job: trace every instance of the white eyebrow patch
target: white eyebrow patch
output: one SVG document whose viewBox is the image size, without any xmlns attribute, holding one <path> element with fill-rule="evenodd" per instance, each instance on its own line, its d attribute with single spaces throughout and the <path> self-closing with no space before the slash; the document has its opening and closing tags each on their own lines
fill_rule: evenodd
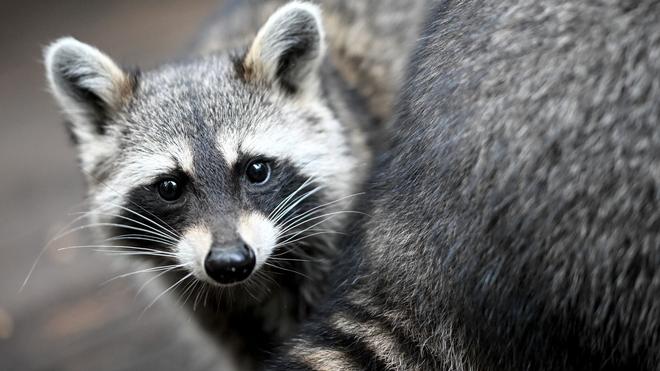
<svg viewBox="0 0 660 371">
<path fill-rule="evenodd" d="M 130 191 L 136 187 L 147 185 L 155 180 L 159 175 L 169 173 L 178 165 L 171 155 L 166 153 L 160 153 L 156 154 L 144 154 L 128 156 L 120 169 L 107 181 L 98 185 L 98 188 L 95 194 L 95 202 L 98 207 L 106 212 L 114 211 L 119 204 L 123 204 L 125 199 Z"/>
<path fill-rule="evenodd" d="M 239 139 L 235 133 L 221 133 L 216 140 L 216 147 L 220 152 L 228 167 L 231 168 L 234 166 L 238 159 L 239 154 L 238 150 L 239 144 Z"/>
<path fill-rule="evenodd" d="M 99 184 L 95 199 L 96 205 L 105 212 L 114 212 L 117 204 L 122 204 L 130 191 L 138 186 L 145 186 L 155 181 L 161 176 L 169 174 L 175 169 L 180 168 L 188 174 L 194 174 L 194 157 L 190 144 L 184 141 L 172 141 L 166 146 L 152 152 L 147 151 L 127 154 L 120 168 L 106 182 Z"/>
<path fill-rule="evenodd" d="M 194 159 L 192 150 L 189 144 L 185 142 L 177 141 L 179 142 L 170 144 L 159 152 L 149 153 L 139 153 L 128 155 L 123 167 L 114 178 L 120 183 L 133 187 L 136 185 L 145 184 L 150 182 L 160 175 L 165 175 L 180 167 L 184 171 L 189 174 L 194 174 Z"/>
<path fill-rule="evenodd" d="M 177 143 L 169 145 L 168 150 L 169 154 L 175 158 L 181 167 L 183 171 L 189 174 L 194 174 L 195 170 L 193 152 L 191 146 L 188 142 L 182 141 L 178 141 Z"/>
<path fill-rule="evenodd" d="M 158 176 L 162 174 L 167 174 L 177 167 L 178 164 L 170 154 L 166 153 L 161 153 L 157 154 L 144 154 L 130 158 L 124 165 L 115 178 L 123 184 L 129 185 L 133 187 L 136 185 L 144 184 L 154 180 Z"/>
</svg>

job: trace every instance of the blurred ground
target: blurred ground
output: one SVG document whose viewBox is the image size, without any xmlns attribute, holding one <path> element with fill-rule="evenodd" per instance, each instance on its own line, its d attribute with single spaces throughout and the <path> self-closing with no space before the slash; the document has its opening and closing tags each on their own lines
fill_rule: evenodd
<svg viewBox="0 0 660 371">
<path fill-rule="evenodd" d="M 0 370 L 174 370 L 204 368 L 204 350 L 185 342 L 186 336 L 197 336 L 178 326 L 190 319 L 167 310 L 165 305 L 157 305 L 139 317 L 151 298 L 137 297 L 135 286 L 119 279 L 106 285 L 100 284 L 118 273 L 111 265 L 112 258 L 78 251 L 57 252 L 58 247 L 75 244 L 75 235 L 57 242 L 44 255 L 24 290 L 18 293 L 20 286 L 44 244 L 72 218 L 67 213 L 78 210 L 84 195 L 84 182 L 76 169 L 74 152 L 70 147 L 57 109 L 45 89 L 41 59 L 41 48 L 56 37 L 70 35 L 97 46 L 125 65 L 151 66 L 182 51 L 205 19 L 218 6 L 219 0 L 174 1 L 170 0 L 117 1 L 61 0 L 56 2 L 5 0 L 0 2 L 0 172 Z"/>
</svg>

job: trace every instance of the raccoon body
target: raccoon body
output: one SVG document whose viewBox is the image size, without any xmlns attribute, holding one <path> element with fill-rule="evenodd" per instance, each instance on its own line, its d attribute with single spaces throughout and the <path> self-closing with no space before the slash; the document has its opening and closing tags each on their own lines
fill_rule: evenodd
<svg viewBox="0 0 660 371">
<path fill-rule="evenodd" d="M 660 4 L 655 1 L 557 1 L 496 0 L 482 1 L 438 2 L 413 57 L 388 153 L 376 162 L 368 191 L 370 218 L 346 259 L 345 279 L 325 309 L 269 369 L 296 370 L 658 370 L 660 362 L 660 197 L 660 116 L 657 103 L 660 99 Z"/>
<path fill-rule="evenodd" d="M 409 1 L 389 0 L 319 0 L 314 2 L 323 9 L 322 16 L 327 32 L 329 58 L 343 80 L 363 97 L 370 113 L 379 121 L 389 121 L 395 95 L 399 90 L 401 82 L 411 50 L 414 46 L 427 13 L 431 0 L 413 0 Z M 202 53 L 236 47 L 250 40 L 259 26 L 280 6 L 289 0 L 232 0 L 225 2 L 216 15 L 211 18 L 207 27 L 203 29 L 193 50 Z"/>
<path fill-rule="evenodd" d="M 258 362 L 272 344 L 288 335 L 300 320 L 309 314 L 326 289 L 326 280 L 343 231 L 350 220 L 361 184 L 369 168 L 370 154 L 362 128 L 371 119 L 325 57 L 325 35 L 317 6 L 294 2 L 277 10 L 265 23 L 253 39 L 241 47 L 167 64 L 141 73 L 126 71 L 97 49 L 71 38 L 59 39 L 45 50 L 47 73 L 53 94 L 64 112 L 79 153 L 79 161 L 89 185 L 91 227 L 98 227 L 98 246 L 143 257 L 156 266 L 153 271 L 194 310 L 203 327 L 226 343 L 233 339 L 239 352 Z"/>
</svg>

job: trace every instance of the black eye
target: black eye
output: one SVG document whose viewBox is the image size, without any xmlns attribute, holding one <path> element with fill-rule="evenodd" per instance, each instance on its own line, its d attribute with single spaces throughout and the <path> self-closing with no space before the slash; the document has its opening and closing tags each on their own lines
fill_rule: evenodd
<svg viewBox="0 0 660 371">
<path fill-rule="evenodd" d="M 167 179 L 161 181 L 158 185 L 158 190 L 159 194 L 164 200 L 169 201 L 174 201 L 178 199 L 181 195 L 183 190 L 177 181 L 173 179 Z"/>
<path fill-rule="evenodd" d="M 255 160 L 249 164 L 246 170 L 246 176 L 248 180 L 252 183 L 259 184 L 263 184 L 269 180 L 271 171 L 269 163 L 263 160 Z"/>
</svg>

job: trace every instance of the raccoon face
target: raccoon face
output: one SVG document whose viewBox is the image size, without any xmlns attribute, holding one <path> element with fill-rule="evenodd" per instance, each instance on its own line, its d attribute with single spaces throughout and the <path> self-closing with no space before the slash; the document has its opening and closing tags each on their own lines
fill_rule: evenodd
<svg viewBox="0 0 660 371">
<path fill-rule="evenodd" d="M 71 132 L 78 149 L 81 167 L 88 180 L 93 222 L 103 227 L 104 238 L 132 253 L 164 261 L 173 269 L 185 269 L 188 275 L 213 284 L 230 285 L 245 281 L 270 267 L 282 267 L 280 258 L 302 246 L 309 246 L 312 240 L 327 242 L 327 230 L 337 226 L 340 211 L 350 206 L 349 196 L 360 181 L 359 161 L 354 154 L 344 128 L 325 103 L 320 87 L 319 67 L 324 54 L 324 37 L 317 7 L 309 4 L 293 3 L 282 8 L 272 15 L 245 51 L 214 55 L 169 65 L 138 74 L 125 71 L 99 50 L 70 38 L 60 39 L 46 49 L 47 75 L 54 95 L 68 119 Z"/>
</svg>

